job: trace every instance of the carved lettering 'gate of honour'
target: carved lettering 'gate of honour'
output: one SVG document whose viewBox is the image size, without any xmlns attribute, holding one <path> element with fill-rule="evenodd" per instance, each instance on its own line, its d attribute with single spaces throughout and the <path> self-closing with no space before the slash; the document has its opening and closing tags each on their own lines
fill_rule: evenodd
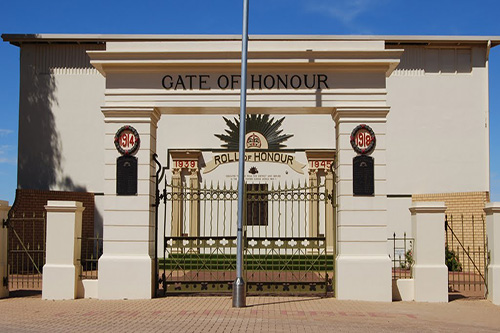
<svg viewBox="0 0 500 333">
<path fill-rule="evenodd" d="M 325 294 L 333 292 L 332 282 L 334 269 L 334 223 L 325 223 L 325 216 L 334 218 L 333 190 L 327 191 L 324 184 L 246 184 L 245 194 L 244 249 L 244 276 L 249 294 Z M 192 178 L 188 184 L 175 177 L 168 181 L 164 169 L 154 156 L 158 166 L 157 175 L 156 210 L 157 236 L 163 228 L 163 239 L 157 239 L 158 294 L 205 293 L 231 293 L 236 274 L 236 242 L 238 192 L 235 183 L 199 184 L 197 176 Z"/>
</svg>

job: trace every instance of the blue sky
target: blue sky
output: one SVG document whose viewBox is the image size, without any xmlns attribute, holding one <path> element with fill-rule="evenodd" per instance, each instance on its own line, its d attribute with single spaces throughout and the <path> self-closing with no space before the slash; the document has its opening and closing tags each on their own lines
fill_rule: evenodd
<svg viewBox="0 0 500 333">
<path fill-rule="evenodd" d="M 250 0 L 250 13 L 249 34 L 331 34 L 422 35 L 500 35 L 500 21 L 497 16 L 500 11 L 500 0 L 478 0 L 474 1 L 450 0 L 430 1 L 370 0 Z M 60 0 L 42 1 L 7 0 L 2 3 L 0 15 L 0 33 L 42 33 L 157 34 L 242 34 L 242 0 L 131 1 L 97 0 L 77 1 Z M 17 171 L 18 97 L 19 93 L 19 49 L 7 43 L 0 42 L 0 199 L 13 201 L 16 187 Z M 500 136 L 496 134 L 500 126 L 500 45 L 490 52 L 490 115 L 491 201 L 500 201 Z"/>
</svg>

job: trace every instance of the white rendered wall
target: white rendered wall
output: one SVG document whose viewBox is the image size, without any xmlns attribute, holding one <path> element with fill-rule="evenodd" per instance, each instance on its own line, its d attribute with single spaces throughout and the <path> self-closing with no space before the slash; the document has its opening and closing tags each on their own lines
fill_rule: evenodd
<svg viewBox="0 0 500 333">
<path fill-rule="evenodd" d="M 355 65 L 353 71 L 346 71 L 337 63 L 322 59 L 320 71 L 303 63 L 290 63 L 285 70 L 250 60 L 249 73 L 328 73 L 330 87 L 319 92 L 306 90 L 248 91 L 248 111 L 252 113 L 271 113 L 278 119 L 283 113 L 287 118 L 283 124 L 284 133 L 295 134 L 287 143 L 288 148 L 330 148 L 335 146 L 334 123 L 329 116 L 337 106 L 390 106 L 386 135 L 386 194 L 407 195 L 422 193 L 485 191 L 489 190 L 488 153 L 487 67 L 484 48 L 441 50 L 408 47 L 400 66 L 387 80 L 382 73 L 364 70 L 363 66 L 369 66 L 370 56 Z M 158 127 L 157 152 L 162 163 L 166 162 L 168 148 L 212 148 L 220 146 L 220 140 L 212 134 L 224 132 L 225 126 L 220 113 L 232 118 L 239 108 L 239 90 L 167 91 L 161 87 L 161 79 L 166 73 L 175 74 L 178 67 L 168 64 L 168 59 L 156 70 L 114 72 L 105 78 L 89 65 L 84 46 L 38 45 L 23 44 L 21 54 L 21 70 L 19 164 L 19 186 L 27 188 L 112 192 L 112 188 L 104 189 L 104 153 L 102 147 L 104 135 L 104 122 L 100 107 L 104 104 L 110 107 L 157 107 L 162 114 Z M 206 42 L 108 42 L 106 48 L 115 51 L 164 51 L 163 57 L 172 52 L 215 51 L 233 58 L 220 60 L 226 65 L 217 67 L 201 66 L 204 60 L 199 60 L 195 67 L 189 67 L 188 73 L 209 73 L 213 76 L 238 73 L 239 67 L 235 57 L 240 47 L 237 41 Z M 357 41 L 349 42 L 327 41 L 255 41 L 250 43 L 250 51 L 285 50 L 293 58 L 296 52 L 308 49 L 332 52 L 352 50 L 354 59 L 360 50 L 376 58 L 382 53 L 390 53 L 384 64 L 399 62 L 399 54 L 384 51 L 384 41 Z M 408 231 L 409 218 L 406 212 L 411 202 L 407 199 L 387 198 L 387 237 L 395 231 Z M 305 117 L 298 113 L 311 113 Z M 179 71 L 186 74 L 186 68 Z"/>
<path fill-rule="evenodd" d="M 492 202 L 487 204 L 485 208 L 486 217 L 487 237 L 489 250 L 490 262 L 488 268 L 487 280 L 488 286 L 488 291 L 487 298 L 495 304 L 500 306 L 500 231 L 500 203 L 496 202 Z"/>
<path fill-rule="evenodd" d="M 50 190 L 95 192 L 100 193 L 104 192 L 103 184 L 104 172 L 104 155 L 101 148 L 104 134 L 104 118 L 99 107 L 103 104 L 105 78 L 91 66 L 85 50 L 90 49 L 103 49 L 104 45 L 75 45 L 23 44 L 21 48 L 20 100 L 18 164 L 18 184 L 19 188 Z M 102 211 L 96 209 L 96 228 L 100 226 Z M 98 201 L 103 197 L 97 196 L 95 207 L 99 207 Z"/>
<path fill-rule="evenodd" d="M 392 110 L 388 117 L 388 194 L 398 194 L 487 191 L 489 187 L 488 158 L 487 68 L 485 64 L 485 48 L 477 47 L 470 49 L 471 71 L 467 72 L 463 59 L 467 49 L 457 51 L 453 60 L 448 53 L 440 57 L 441 63 L 433 64 L 434 51 L 419 47 L 407 47 L 400 66 L 387 80 L 387 98 Z M 102 153 L 93 149 L 103 141 L 97 134 L 103 132 L 103 117 L 99 108 L 103 104 L 105 78 L 81 58 L 86 49 L 96 49 L 96 45 L 87 47 L 71 45 L 67 46 L 23 44 L 21 54 L 20 134 L 19 145 L 19 185 L 24 188 L 48 188 L 56 190 L 82 188 L 92 192 L 104 192 L 102 188 Z M 190 115 L 178 116 L 164 115 L 160 121 L 158 152 L 162 161 L 163 146 L 217 147 L 219 140 L 212 135 L 202 140 L 193 134 L 210 128 L 210 135 L 218 125 L 225 127 L 219 115 L 196 123 Z M 288 141 L 296 148 L 309 148 L 310 126 L 301 126 L 301 122 L 291 122 L 287 116 L 289 132 L 296 135 Z M 167 122 L 190 125 L 175 129 L 189 128 L 190 136 L 183 133 L 178 142 L 162 139 L 162 123 Z M 331 50 L 354 49 L 376 49 L 380 47 L 377 41 L 351 43 L 345 42 L 332 44 Z M 333 130 L 332 122 L 318 121 L 314 133 L 319 142 Z M 46 177 L 38 177 L 40 173 L 34 174 L 30 166 L 41 161 L 41 166 L 54 165 L 54 172 L 47 171 Z M 305 42 L 300 45 L 295 41 L 280 46 L 291 50 L 305 47 L 325 47 L 319 42 Z M 143 76 L 144 81 L 130 80 L 130 85 L 143 88 L 150 86 L 149 82 L 158 81 L 155 75 Z M 143 43 L 108 43 L 108 49 L 143 48 Z M 55 128 L 56 142 L 47 143 L 47 134 L 41 134 L 50 127 Z M 191 43 L 175 43 L 172 47 L 187 51 Z M 48 150 L 55 147 L 59 152 L 60 159 L 54 161 Z M 211 44 L 216 49 L 235 48 L 234 43 L 221 43 L 227 46 Z M 148 48 L 163 49 L 167 43 L 148 43 Z M 53 119 L 40 118 L 39 113 L 51 110 Z M 252 43 L 254 48 L 268 48 L 270 43 Z M 457 63 L 455 73 L 451 69 L 448 60 Z M 43 96 L 48 90 L 52 91 L 49 98 Z M 277 102 L 269 100 L 269 107 Z M 340 74 L 335 77 L 346 81 Z M 325 107 L 332 103 L 324 100 Z M 250 91 L 250 104 L 254 100 Z M 335 142 L 330 142 L 324 146 L 332 146 Z M 126 79 L 117 75 L 115 79 Z"/>
<path fill-rule="evenodd" d="M 396 71 L 387 79 L 388 103 L 391 107 L 387 125 L 388 163 L 388 194 L 418 194 L 489 191 L 488 100 L 488 75 L 485 60 L 486 47 L 467 49 L 449 49 L 455 53 L 447 53 L 446 49 L 431 49 L 410 47 Z M 468 69 L 464 57 L 469 57 L 472 66 Z"/>
<path fill-rule="evenodd" d="M 8 232 L 7 228 L 2 225 L 0 228 L 0 278 L 3 282 L 4 278 L 8 278 L 8 250 L 7 246 L 8 238 Z M 8 201 L 0 200 L 0 221 L 2 222 L 8 218 L 8 213 L 11 207 L 9 205 Z M 0 298 L 4 298 L 9 296 L 9 291 L 8 286 L 4 286 L 3 283 L 0 287 Z"/>
<path fill-rule="evenodd" d="M 387 99 L 391 109 L 387 123 L 387 195 L 403 195 L 483 191 L 489 191 L 489 177 L 488 70 L 486 62 L 486 45 L 482 47 L 444 48 L 406 47 L 399 66 L 387 80 Z M 402 237 L 404 231 L 411 237 L 408 209 L 411 205 L 411 199 L 388 198 L 388 232 L 390 237 L 394 231 Z"/>
</svg>

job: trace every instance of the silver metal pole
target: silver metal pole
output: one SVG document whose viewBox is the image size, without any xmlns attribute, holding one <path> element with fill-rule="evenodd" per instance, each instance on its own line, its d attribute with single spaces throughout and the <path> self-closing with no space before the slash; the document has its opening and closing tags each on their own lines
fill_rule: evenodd
<svg viewBox="0 0 500 333">
<path fill-rule="evenodd" d="M 243 277 L 243 237 L 244 189 L 245 183 L 244 176 L 244 172 L 246 121 L 246 103 L 247 81 L 247 64 L 248 42 L 248 4 L 249 0 L 244 0 L 243 7 L 243 23 L 242 46 L 240 104 L 240 116 L 239 139 L 239 163 L 238 186 L 238 216 L 237 239 L 236 275 L 233 287 L 233 293 L 232 306 L 237 308 L 246 307 L 246 286 Z"/>
</svg>

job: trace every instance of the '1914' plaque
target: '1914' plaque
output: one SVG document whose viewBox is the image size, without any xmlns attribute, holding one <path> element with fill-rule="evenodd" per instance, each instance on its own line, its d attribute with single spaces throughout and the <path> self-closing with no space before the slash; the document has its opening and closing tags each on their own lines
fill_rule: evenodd
<svg viewBox="0 0 500 333">
<path fill-rule="evenodd" d="M 374 160 L 372 157 L 365 155 L 358 155 L 353 160 L 353 194 L 356 196 L 374 196 Z"/>
</svg>

